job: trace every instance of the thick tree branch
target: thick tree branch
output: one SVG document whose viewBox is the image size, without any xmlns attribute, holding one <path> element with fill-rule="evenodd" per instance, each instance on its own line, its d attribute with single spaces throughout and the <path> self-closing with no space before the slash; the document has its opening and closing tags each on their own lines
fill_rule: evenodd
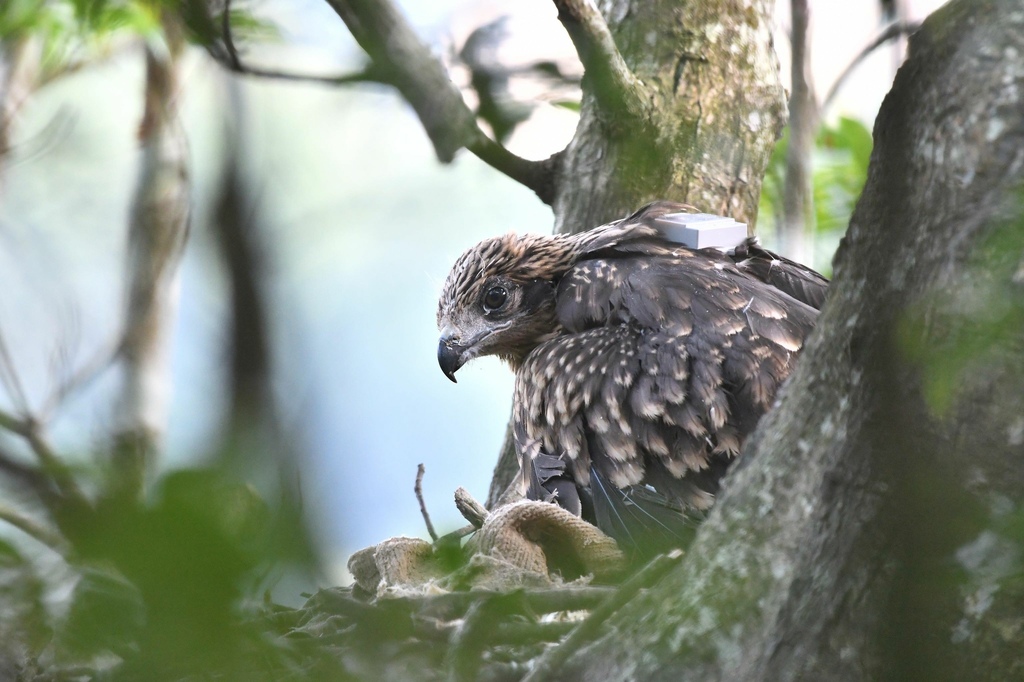
<svg viewBox="0 0 1024 682">
<path fill-rule="evenodd" d="M 353 36 L 372 60 L 374 73 L 384 73 L 383 80 L 393 85 L 416 112 L 433 145 L 438 159 L 444 163 L 451 162 L 459 149 L 465 147 L 487 164 L 534 191 L 545 203 L 551 204 L 554 196 L 553 185 L 555 161 L 533 162 L 518 157 L 490 138 L 480 129 L 473 113 L 465 103 L 440 62 L 417 36 L 404 17 L 389 0 L 326 0 L 347 25 Z"/>
<path fill-rule="evenodd" d="M 438 158 L 445 163 L 450 162 L 459 148 L 466 146 L 477 135 L 475 118 L 448 77 L 443 67 L 430 50 L 418 37 L 395 6 L 386 0 L 326 0 L 346 24 L 356 40 L 377 66 L 391 74 L 391 81 L 416 112 L 433 144 Z"/>
<path fill-rule="evenodd" d="M 559 19 L 568 33 L 585 68 L 585 78 L 592 78 L 595 86 L 593 90 L 601 105 L 614 113 L 642 114 L 649 100 L 642 82 L 632 73 L 619 51 L 607 24 L 601 14 L 586 0 L 554 0 Z"/>
</svg>

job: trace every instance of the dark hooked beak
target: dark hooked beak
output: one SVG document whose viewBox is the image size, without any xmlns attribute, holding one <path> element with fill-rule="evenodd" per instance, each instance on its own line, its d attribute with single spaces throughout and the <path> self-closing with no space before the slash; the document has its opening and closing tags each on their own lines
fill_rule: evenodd
<svg viewBox="0 0 1024 682">
<path fill-rule="evenodd" d="M 455 373 L 464 363 L 463 356 L 467 347 L 459 344 L 450 337 L 442 336 L 439 342 L 438 349 L 438 362 L 440 367 L 443 372 L 453 383 L 458 383 L 455 377 Z"/>
</svg>

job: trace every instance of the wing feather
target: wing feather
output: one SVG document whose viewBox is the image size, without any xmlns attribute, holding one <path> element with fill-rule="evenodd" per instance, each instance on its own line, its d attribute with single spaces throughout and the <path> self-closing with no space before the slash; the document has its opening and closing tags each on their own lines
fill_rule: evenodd
<svg viewBox="0 0 1024 682">
<path fill-rule="evenodd" d="M 546 454 L 567 460 L 579 484 L 587 485 L 595 472 L 616 487 L 647 486 L 684 509 L 707 509 L 729 460 L 739 452 L 743 439 L 770 405 L 815 319 L 818 311 L 744 272 L 724 256 L 702 258 L 688 249 L 648 239 L 643 246 L 603 250 L 578 263 L 563 276 L 557 289 L 556 315 L 564 333 L 538 346 L 518 369 L 516 393 L 516 434 L 541 441 Z"/>
</svg>

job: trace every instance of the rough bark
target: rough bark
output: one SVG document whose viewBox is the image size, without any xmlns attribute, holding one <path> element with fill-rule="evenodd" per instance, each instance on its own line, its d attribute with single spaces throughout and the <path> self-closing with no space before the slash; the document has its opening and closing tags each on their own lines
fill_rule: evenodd
<svg viewBox="0 0 1024 682">
<path fill-rule="evenodd" d="M 595 642 L 573 659 L 567 679 L 1019 679 L 1024 672 L 1024 588 L 1021 584 L 1024 414 L 1024 348 L 1019 327 L 1024 269 L 1020 189 L 1024 180 L 1024 12 L 1015 0 L 959 1 L 935 13 L 912 39 L 908 59 L 876 119 L 874 154 L 866 187 L 836 261 L 833 288 L 817 329 L 776 410 L 763 421 L 683 563 L 667 579 L 614 615 Z M 973 350 L 965 373 L 956 373 L 944 403 L 930 389 L 961 351 L 965 340 Z"/>
<path fill-rule="evenodd" d="M 657 197 L 688 202 L 706 211 L 724 214 L 754 224 L 762 176 L 785 117 L 783 94 L 770 28 L 774 2 L 754 0 L 731 0 L 679 3 L 662 1 L 608 0 L 599 4 L 626 62 L 644 86 L 648 99 L 640 115 L 625 117 L 602 107 L 591 76 L 585 76 L 581 119 L 575 135 L 565 153 L 556 180 L 556 232 L 579 231 L 618 217 Z"/>
</svg>

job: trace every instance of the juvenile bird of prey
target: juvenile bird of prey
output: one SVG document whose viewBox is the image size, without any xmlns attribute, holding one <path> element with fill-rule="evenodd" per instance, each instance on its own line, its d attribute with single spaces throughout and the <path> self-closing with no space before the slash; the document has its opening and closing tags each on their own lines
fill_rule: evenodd
<svg viewBox="0 0 1024 682">
<path fill-rule="evenodd" d="M 514 439 L 521 466 L 520 484 L 529 498 L 553 501 L 595 523 L 629 550 L 684 542 L 698 519 L 712 504 L 720 480 L 791 371 L 824 299 L 828 281 L 811 270 L 777 256 L 748 240 L 727 255 L 715 249 L 691 250 L 664 238 L 654 220 L 689 208 L 663 200 L 646 206 L 629 217 L 576 235 L 510 235 L 486 239 L 459 257 L 443 286 L 437 317 L 441 335 L 437 360 L 450 380 L 463 364 L 477 356 L 498 355 L 516 372 L 513 412 Z"/>
</svg>

